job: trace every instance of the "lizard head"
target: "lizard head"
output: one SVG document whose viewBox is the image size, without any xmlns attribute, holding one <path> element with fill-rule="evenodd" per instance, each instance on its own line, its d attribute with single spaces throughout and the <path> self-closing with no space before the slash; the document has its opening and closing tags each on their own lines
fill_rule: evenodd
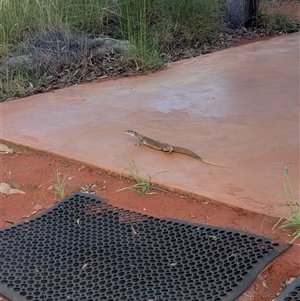
<svg viewBox="0 0 300 301">
<path fill-rule="evenodd" d="M 130 136 L 135 136 L 135 132 L 131 130 L 127 130 L 126 132 L 125 130 L 125 134 L 132 135 Z"/>
</svg>

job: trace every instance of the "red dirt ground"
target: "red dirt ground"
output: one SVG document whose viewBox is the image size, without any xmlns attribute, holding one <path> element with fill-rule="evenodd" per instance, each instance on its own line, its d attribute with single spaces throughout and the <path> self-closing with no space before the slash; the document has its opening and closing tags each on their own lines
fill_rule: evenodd
<svg viewBox="0 0 300 301">
<path fill-rule="evenodd" d="M 174 218 L 197 223 L 236 229 L 250 232 L 284 242 L 291 241 L 292 229 L 271 229 L 278 220 L 272 217 L 245 211 L 238 208 L 230 208 L 220 203 L 214 203 L 207 199 L 196 199 L 183 193 L 163 192 L 143 196 L 129 190 L 124 190 L 117 192 L 120 186 L 120 177 L 109 174 L 99 169 L 51 155 L 30 152 L 26 153 L 19 153 L 1 154 L 1 181 L 17 187 L 26 193 L 6 195 L 1 193 L 0 209 L 0 227 L 4 228 L 16 223 L 22 222 L 30 216 L 33 218 L 61 200 L 54 192 L 54 184 L 55 172 L 59 171 L 61 178 L 66 178 L 65 194 L 69 195 L 79 190 L 86 192 L 93 192 L 97 195 L 108 200 L 112 205 L 158 217 Z M 299 271 L 299 261 L 300 243 L 296 241 L 294 246 L 270 263 L 257 278 L 249 289 L 236 300 L 240 301 L 265 301 L 274 299 L 290 278 L 296 277 Z M 134 183 L 125 178 L 121 184 L 122 188 Z M 0 301 L 9 300 L 0 295 Z M 92 188 L 85 190 L 88 186 Z"/>
<path fill-rule="evenodd" d="M 300 20 L 300 5 L 299 0 L 272 0 L 274 1 L 270 1 L 268 5 L 269 7 L 269 11 L 274 12 L 279 12 L 291 14 L 296 16 L 297 19 Z"/>
<path fill-rule="evenodd" d="M 296 18 L 296 20 L 300 21 L 300 1 L 298 0 L 273 0 L 268 3 L 268 11 L 271 13 L 276 13 L 278 12 L 290 14 Z M 245 37 L 241 39 L 237 46 L 239 46 L 255 42 L 268 40 L 274 38 L 274 37 L 279 35 L 278 32 L 277 34 L 266 36 L 256 37 L 258 36 L 245 36 Z"/>
</svg>

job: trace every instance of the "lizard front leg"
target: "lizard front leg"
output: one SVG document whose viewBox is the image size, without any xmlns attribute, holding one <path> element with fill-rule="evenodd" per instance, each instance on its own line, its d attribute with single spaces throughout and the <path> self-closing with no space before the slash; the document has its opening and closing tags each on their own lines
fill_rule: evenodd
<svg viewBox="0 0 300 301">
<path fill-rule="evenodd" d="M 134 145 L 139 146 L 143 144 L 139 138 L 139 141 L 135 143 L 134 144 Z"/>
<path fill-rule="evenodd" d="M 165 152 L 171 153 L 173 151 L 173 147 L 167 144 L 161 149 Z"/>
<path fill-rule="evenodd" d="M 138 137 L 139 140 L 140 141 L 134 144 L 138 146 L 142 145 L 146 145 L 147 147 L 147 143 L 145 142 L 143 137 Z"/>
</svg>

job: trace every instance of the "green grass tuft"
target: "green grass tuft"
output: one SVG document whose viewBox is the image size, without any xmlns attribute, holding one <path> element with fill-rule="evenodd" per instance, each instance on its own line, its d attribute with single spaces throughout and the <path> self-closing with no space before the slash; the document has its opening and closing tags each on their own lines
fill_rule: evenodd
<svg viewBox="0 0 300 301">
<path fill-rule="evenodd" d="M 290 209 L 290 213 L 280 218 L 277 223 L 273 226 L 273 229 L 279 226 L 281 228 L 285 228 L 292 227 L 296 230 L 292 233 L 293 239 L 288 243 L 293 243 L 296 239 L 300 238 L 300 201 L 296 199 L 291 183 L 290 178 L 288 167 L 284 166 L 284 175 L 282 179 L 283 185 L 283 191 L 285 196 L 287 200 L 287 205 Z M 280 155 L 277 144 L 276 145 L 276 149 L 279 156 L 280 158 Z M 283 163 L 282 159 L 280 163 Z"/>
<path fill-rule="evenodd" d="M 165 171 L 159 172 L 154 174 L 153 176 L 147 175 L 147 178 L 140 176 L 138 167 L 134 161 L 132 159 L 128 166 L 124 169 L 120 176 L 120 182 L 122 182 L 122 175 L 124 171 L 128 171 L 131 178 L 133 178 L 136 183 L 136 184 L 119 189 L 118 192 L 127 189 L 132 190 L 142 195 L 151 194 L 151 190 L 155 190 L 166 191 L 155 185 L 151 183 L 153 177 L 158 174 L 162 173 L 167 171 Z"/>
<path fill-rule="evenodd" d="M 273 229 L 279 226 L 281 228 L 285 228 L 292 227 L 296 230 L 292 233 L 293 239 L 288 243 L 293 243 L 296 239 L 300 238 L 300 201 L 297 201 L 294 194 L 291 184 L 289 176 L 289 172 L 287 167 L 284 167 L 284 171 L 285 175 L 283 179 L 283 186 L 285 197 L 287 198 L 288 202 L 287 206 L 289 207 L 290 211 L 290 213 L 280 218 L 276 224 L 274 225 Z"/>
<path fill-rule="evenodd" d="M 69 174 L 62 175 L 59 171 L 59 169 L 56 169 L 54 175 L 54 179 L 49 182 L 54 186 L 55 200 L 58 194 L 61 200 L 65 198 L 65 189 L 69 176 Z"/>
<path fill-rule="evenodd" d="M 297 21 L 297 12 L 288 12 L 290 13 L 280 11 L 279 5 L 277 9 L 273 6 L 273 10 L 268 1 L 264 0 L 260 5 L 259 21 L 259 25 L 264 28 L 269 32 L 278 32 L 287 33 L 294 32 L 299 30 L 299 21 Z"/>
</svg>

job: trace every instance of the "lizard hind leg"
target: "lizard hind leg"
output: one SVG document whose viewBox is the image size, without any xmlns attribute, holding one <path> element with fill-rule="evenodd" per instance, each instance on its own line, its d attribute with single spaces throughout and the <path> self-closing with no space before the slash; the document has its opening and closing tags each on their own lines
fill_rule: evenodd
<svg viewBox="0 0 300 301">
<path fill-rule="evenodd" d="M 169 145 L 165 146 L 164 146 L 163 150 L 164 152 L 168 152 L 169 154 L 172 153 L 173 149 L 173 147 Z"/>
</svg>

